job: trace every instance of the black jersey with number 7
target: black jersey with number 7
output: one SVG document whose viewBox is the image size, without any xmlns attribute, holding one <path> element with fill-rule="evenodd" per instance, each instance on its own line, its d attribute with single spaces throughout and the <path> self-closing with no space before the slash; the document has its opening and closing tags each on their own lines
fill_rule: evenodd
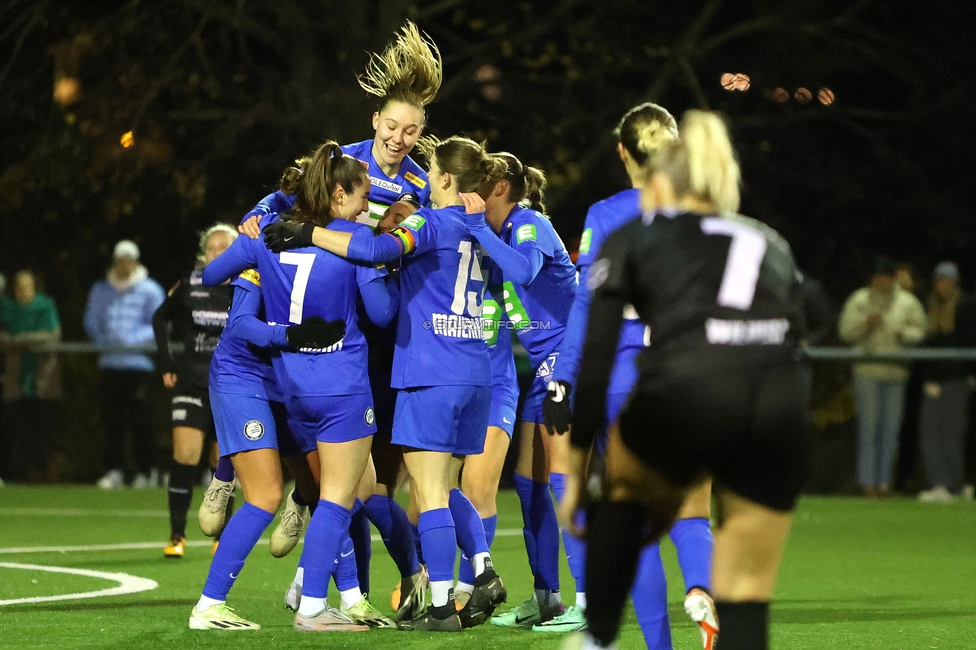
<svg viewBox="0 0 976 650">
<path fill-rule="evenodd" d="M 619 229 L 603 244 L 600 259 L 591 266 L 588 280 L 593 297 L 577 395 L 592 391 L 601 392 L 609 376 L 624 306 L 631 303 L 651 332 L 651 346 L 642 352 L 637 364 L 642 373 L 658 372 L 681 359 L 708 360 L 751 363 L 767 358 L 787 358 L 802 335 L 802 305 L 795 263 L 789 246 L 775 230 L 753 219 L 737 215 L 710 215 L 661 209 Z M 578 424 L 587 419 L 584 413 L 577 413 Z"/>
</svg>

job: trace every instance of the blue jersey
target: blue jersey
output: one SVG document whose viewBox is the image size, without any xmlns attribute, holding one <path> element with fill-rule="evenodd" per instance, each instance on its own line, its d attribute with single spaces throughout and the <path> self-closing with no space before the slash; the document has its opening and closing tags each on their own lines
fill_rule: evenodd
<svg viewBox="0 0 976 650">
<path fill-rule="evenodd" d="M 209 387 L 222 393 L 256 395 L 272 400 L 280 401 L 271 364 L 272 351 L 235 336 L 233 328 L 225 328 L 215 349 L 210 366 Z M 260 274 L 256 271 L 249 269 L 231 283 L 234 290 L 228 318 L 229 325 L 239 317 L 250 315 L 266 321 L 260 290 Z"/>
<path fill-rule="evenodd" d="M 428 206 L 430 199 L 430 191 L 427 174 L 409 157 L 404 158 L 395 177 L 389 177 L 379 168 L 372 155 L 372 139 L 363 142 L 341 146 L 344 153 L 362 162 L 367 168 L 371 186 L 368 198 L 369 210 L 358 215 L 356 221 L 375 229 L 387 208 L 399 199 L 407 198 L 421 206 Z M 242 219 L 242 223 L 255 215 L 262 217 L 272 213 L 284 214 L 294 205 L 295 196 L 285 194 L 279 190 L 265 197 Z M 266 225 L 262 220 L 262 227 Z"/>
<path fill-rule="evenodd" d="M 401 306 L 399 316 L 392 379 L 395 388 L 449 385 L 491 386 L 491 370 L 482 320 L 483 299 L 485 284 L 481 268 L 479 245 L 465 227 L 464 206 L 452 206 L 442 209 L 422 209 L 405 219 L 394 233 L 402 241 L 407 254 L 403 257 L 400 275 Z"/>
<path fill-rule="evenodd" d="M 326 320 L 343 319 L 347 325 L 343 340 L 328 348 L 298 351 L 284 348 L 272 361 L 279 391 L 286 396 L 331 396 L 370 392 L 367 374 L 367 344 L 358 326 L 356 306 L 360 288 L 385 275 L 385 270 L 354 264 L 316 247 L 307 247 L 275 254 L 266 248 L 263 238 L 253 240 L 240 236 L 228 249 L 205 269 L 205 281 L 211 283 L 227 275 L 247 268 L 256 267 L 260 273 L 267 318 L 270 324 L 297 324 L 314 315 Z M 331 220 L 328 229 L 352 233 L 365 226 L 341 220 Z"/>
<path fill-rule="evenodd" d="M 484 298 L 483 313 L 485 336 L 491 363 L 492 387 L 492 402 L 507 401 L 518 402 L 518 382 L 512 346 L 510 323 L 503 309 L 495 297 L 487 293 Z M 492 280 L 499 277 L 500 272 L 495 265 L 491 264 L 490 258 L 484 258 L 484 272 L 489 277 L 488 285 L 501 284 Z"/>
<path fill-rule="evenodd" d="M 427 173 L 409 157 L 403 158 L 396 176 L 390 177 L 384 173 L 374 159 L 372 151 L 373 139 L 340 147 L 344 153 L 357 159 L 367 167 L 371 187 L 368 198 L 369 212 L 359 216 L 356 220 L 375 228 L 387 208 L 402 197 L 409 196 L 413 201 L 421 206 L 430 205 L 430 187 Z"/>
<path fill-rule="evenodd" d="M 541 258 L 541 268 L 530 282 L 524 286 L 508 280 L 503 276 L 502 296 L 505 310 L 529 356 L 532 367 L 537 369 L 553 355 L 562 339 L 571 306 L 576 290 L 576 270 L 563 244 L 548 219 L 537 211 L 516 206 L 503 224 L 499 236 L 507 244 L 527 258 Z"/>
<path fill-rule="evenodd" d="M 579 284 L 571 312 L 566 334 L 559 350 L 560 355 L 554 378 L 575 385 L 585 338 L 591 293 L 586 282 L 589 268 L 598 258 L 603 243 L 613 232 L 641 216 L 640 199 L 640 189 L 628 189 L 592 205 L 588 211 L 580 244 L 577 265 L 579 272 Z M 629 306 L 624 313 L 624 318 L 608 393 L 629 393 L 637 379 L 636 359 L 640 351 L 648 345 L 648 328 L 638 320 L 638 316 L 633 307 Z"/>
</svg>

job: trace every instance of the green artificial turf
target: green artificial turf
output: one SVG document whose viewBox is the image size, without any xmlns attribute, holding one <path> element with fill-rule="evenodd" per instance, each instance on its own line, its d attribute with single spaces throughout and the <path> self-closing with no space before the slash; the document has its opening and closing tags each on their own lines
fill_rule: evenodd
<svg viewBox="0 0 976 650">
<path fill-rule="evenodd" d="M 294 572 L 299 552 L 279 561 L 271 557 L 264 542 L 253 552 L 228 601 L 243 616 L 262 624 L 263 630 L 251 632 L 200 632 L 187 630 L 187 617 L 201 590 L 210 561 L 210 546 L 190 546 L 183 560 L 165 560 L 160 552 L 168 532 L 164 490 L 104 492 L 90 487 L 7 487 L 0 490 L 0 562 L 49 566 L 127 574 L 159 582 L 157 589 L 134 594 L 52 602 L 0 606 L 0 648 L 235 648 L 424 648 L 558 648 L 562 638 L 485 626 L 457 635 L 431 635 L 378 631 L 361 634 L 298 634 L 291 629 L 292 614 L 282 608 L 282 595 Z M 801 502 L 785 558 L 772 615 L 773 648 L 955 649 L 976 647 L 976 601 L 971 590 L 976 578 L 976 503 L 924 504 L 898 499 L 882 501 L 836 498 L 806 498 Z M 520 529 L 521 518 L 515 493 L 500 494 L 499 535 L 492 549 L 494 561 L 510 592 L 509 606 L 531 595 L 531 586 Z M 95 591 L 117 584 L 100 578 L 0 566 L 0 600 Z M 667 571 L 674 649 L 700 649 L 697 629 L 688 621 L 681 607 L 683 584 L 670 541 L 661 545 Z M 389 593 L 397 580 L 395 568 L 380 542 L 373 545 L 372 584 L 373 601 L 389 613 Z M 150 549 L 10 552 L 15 549 L 149 542 Z M 632 614 L 629 610 L 619 646 L 625 649 L 645 647 Z M 563 561 L 563 591 L 571 601 L 572 581 Z M 205 542 L 192 524 L 192 512 L 190 541 Z"/>
</svg>

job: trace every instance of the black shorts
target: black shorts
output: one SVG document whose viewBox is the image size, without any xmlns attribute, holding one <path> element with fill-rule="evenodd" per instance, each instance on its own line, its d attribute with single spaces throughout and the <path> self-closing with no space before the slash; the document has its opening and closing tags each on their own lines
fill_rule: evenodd
<svg viewBox="0 0 976 650">
<path fill-rule="evenodd" d="M 723 487 L 745 498 L 778 511 L 792 511 L 808 474 L 810 458 L 810 420 L 800 367 L 793 363 L 738 369 L 720 366 L 711 371 L 703 358 L 694 369 L 643 376 L 620 417 L 620 429 L 623 442 L 646 464 L 677 485 L 687 486 L 707 472 Z"/>
<path fill-rule="evenodd" d="M 172 393 L 171 406 L 171 419 L 173 427 L 186 427 L 203 431 L 206 436 L 215 436 L 215 431 L 209 396 L 208 388 L 191 385 L 182 385 L 178 382 Z"/>
</svg>

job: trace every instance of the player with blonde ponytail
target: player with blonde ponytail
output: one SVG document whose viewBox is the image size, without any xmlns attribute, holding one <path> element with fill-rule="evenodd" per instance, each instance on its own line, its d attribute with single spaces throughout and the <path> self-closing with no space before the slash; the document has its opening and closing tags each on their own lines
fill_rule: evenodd
<svg viewBox="0 0 976 650">
<path fill-rule="evenodd" d="M 606 475 L 602 499 L 590 508 L 587 533 L 588 631 L 565 648 L 613 648 L 628 585 L 633 581 L 642 547 L 670 529 L 690 493 L 712 476 L 724 486 L 718 497 L 724 517 L 715 536 L 711 587 L 721 631 L 721 650 L 765 650 L 768 646 L 768 607 L 809 457 L 808 412 L 796 347 L 803 336 L 802 299 L 791 249 L 778 233 L 760 222 L 738 215 L 740 173 L 724 122 L 714 113 L 690 110 L 682 120 L 679 136 L 654 154 L 642 191 L 643 217 L 620 228 L 606 240 L 590 272 L 591 302 L 571 430 L 573 472 L 559 515 L 566 526 L 577 529 L 573 518 L 585 484 L 586 458 L 594 439 L 605 426 L 612 374 L 618 372 L 612 353 L 625 331 L 620 330 L 626 311 L 634 311 L 642 324 L 652 325 L 651 344 L 638 354 L 634 387 L 606 444 Z"/>
<path fill-rule="evenodd" d="M 640 187 L 654 167 L 654 155 L 678 140 L 677 124 L 671 114 L 657 104 L 643 103 L 626 112 L 615 130 L 618 154 L 634 187 L 594 204 L 588 211 L 577 263 L 580 274 L 580 283 L 571 314 L 566 337 L 560 349 L 561 358 L 554 377 L 555 382 L 545 404 L 548 423 L 558 433 L 566 433 L 571 418 L 570 399 L 558 399 L 560 392 L 568 398 L 577 382 L 579 366 L 591 297 L 587 282 L 591 266 L 598 258 L 602 244 L 615 231 L 641 216 Z M 709 592 L 711 584 L 710 574 L 713 539 L 710 527 L 711 481 L 705 481 L 690 493 L 670 534 L 676 547 L 685 585 L 685 609 L 701 629 L 704 649 L 711 650 L 719 626 Z M 636 613 L 647 643 L 651 649 L 670 646 L 669 622 L 666 603 L 666 581 L 657 543 L 644 548 L 632 594 Z M 636 381 L 635 359 L 648 342 L 647 331 L 631 309 L 625 316 L 611 383 L 608 389 L 605 427 L 596 441 L 596 452 L 605 454 L 608 433 L 617 428 L 617 418 Z M 570 566 L 577 579 L 577 592 L 584 592 L 585 544 L 578 553 L 570 553 Z M 575 548 L 583 543 L 564 532 L 565 545 Z M 562 484 L 557 486 L 557 498 L 562 498 Z"/>
</svg>

